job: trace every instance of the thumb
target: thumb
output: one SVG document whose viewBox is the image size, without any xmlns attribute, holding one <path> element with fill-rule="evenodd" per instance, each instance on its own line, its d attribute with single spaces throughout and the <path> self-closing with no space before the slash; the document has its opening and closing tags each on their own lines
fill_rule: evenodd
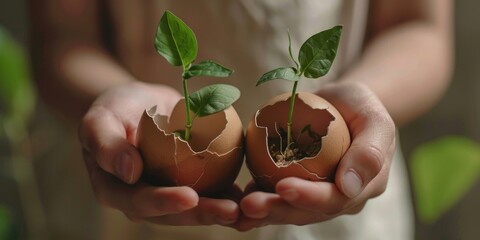
<svg viewBox="0 0 480 240">
<path fill-rule="evenodd" d="M 390 166 L 390 162 L 395 148 L 395 129 L 392 121 L 379 121 L 374 113 L 365 118 L 364 124 L 356 125 L 362 127 L 354 131 L 352 144 L 340 162 L 336 174 L 336 183 L 339 189 L 349 198 L 353 198 L 359 195 L 365 188 L 381 171 L 385 167 Z M 374 191 L 382 193 L 386 186 L 387 178 L 382 182 L 376 184 Z"/>
</svg>

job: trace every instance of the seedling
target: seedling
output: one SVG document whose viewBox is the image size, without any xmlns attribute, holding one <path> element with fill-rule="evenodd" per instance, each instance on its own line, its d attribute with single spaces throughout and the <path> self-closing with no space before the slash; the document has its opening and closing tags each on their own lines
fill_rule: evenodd
<svg viewBox="0 0 480 240">
<path fill-rule="evenodd" d="M 158 25 L 155 40 L 155 47 L 158 53 L 166 59 L 172 66 L 181 66 L 183 71 L 182 75 L 183 93 L 185 99 L 186 111 L 186 117 L 185 130 L 176 132 L 180 137 L 188 142 L 191 138 L 190 132 L 195 118 L 206 116 L 219 112 L 225 109 L 235 102 L 240 96 L 240 91 L 236 88 L 230 85 L 222 84 L 215 84 L 207 86 L 189 95 L 187 81 L 191 78 L 197 76 L 226 77 L 230 76 L 233 71 L 219 64 L 212 61 L 203 61 L 197 64 L 193 63 L 197 57 L 198 47 L 195 35 L 191 29 L 180 19 L 167 10 L 163 15 Z M 193 117 L 190 115 L 193 111 Z"/>
<path fill-rule="evenodd" d="M 257 81 L 257 86 L 271 80 L 280 79 L 288 80 L 293 82 L 293 86 L 290 101 L 290 105 L 287 124 L 287 138 L 285 151 L 283 148 L 282 139 L 279 140 L 280 147 L 279 151 L 282 156 L 292 155 L 286 151 L 291 147 L 293 142 L 292 135 L 293 116 L 296 92 L 298 83 L 302 76 L 307 78 L 314 79 L 321 77 L 327 74 L 331 67 L 337 53 L 337 51 L 341 34 L 342 26 L 335 26 L 335 27 L 318 33 L 312 36 L 303 43 L 298 54 L 298 62 L 294 59 L 291 48 L 291 40 L 289 32 L 288 34 L 289 44 L 288 49 L 290 57 L 294 63 L 296 67 L 281 67 L 266 73 Z M 312 138 L 320 143 L 318 138 L 315 134 L 311 132 L 309 126 L 305 126 L 302 130 L 300 134 L 308 131 Z M 283 134 L 278 131 L 281 138 Z"/>
</svg>

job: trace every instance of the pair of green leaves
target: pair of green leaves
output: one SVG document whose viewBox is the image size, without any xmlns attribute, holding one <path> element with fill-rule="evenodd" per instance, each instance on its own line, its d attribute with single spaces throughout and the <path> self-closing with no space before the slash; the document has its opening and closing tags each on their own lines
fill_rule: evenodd
<svg viewBox="0 0 480 240">
<path fill-rule="evenodd" d="M 281 67 L 265 73 L 257 82 L 257 86 L 268 81 L 276 79 L 282 79 L 297 82 L 303 74 L 306 78 L 318 78 L 327 74 L 331 67 L 336 56 L 342 30 L 342 26 L 334 26 L 336 27 L 323 31 L 312 36 L 303 43 L 298 54 L 298 62 L 294 59 L 291 48 L 291 43 L 290 34 L 288 34 L 289 40 L 289 54 L 296 67 Z"/>
<path fill-rule="evenodd" d="M 166 59 L 171 64 L 175 66 L 182 66 L 183 70 L 183 76 L 184 81 L 196 76 L 227 77 L 231 75 L 233 71 L 219 64 L 212 61 L 203 61 L 198 64 L 192 64 L 197 57 L 198 49 L 197 41 L 194 33 L 183 21 L 167 10 L 162 17 L 158 26 L 155 41 L 155 47 L 158 53 Z M 205 87 L 191 94 L 189 101 L 191 105 L 191 110 L 198 116 L 206 116 L 223 110 L 235 102 L 240 96 L 240 91 L 236 88 L 232 86 L 224 84 L 217 84 Z"/>
</svg>

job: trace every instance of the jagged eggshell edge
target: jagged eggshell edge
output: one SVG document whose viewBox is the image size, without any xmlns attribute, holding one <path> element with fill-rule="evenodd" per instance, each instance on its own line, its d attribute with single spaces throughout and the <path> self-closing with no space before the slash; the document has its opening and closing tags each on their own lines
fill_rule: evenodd
<svg viewBox="0 0 480 240">
<path fill-rule="evenodd" d="M 256 183 L 263 189 L 267 191 L 274 192 L 276 183 L 284 178 L 293 176 L 313 181 L 326 181 L 333 180 L 334 174 L 339 161 L 342 157 L 350 145 L 350 136 L 348 128 L 343 118 L 338 111 L 328 102 L 324 99 L 314 94 L 305 92 L 301 92 L 296 95 L 296 99 L 294 111 L 293 128 L 293 132 L 299 132 L 305 125 L 310 124 L 312 130 L 322 135 L 326 135 L 322 139 L 322 148 L 316 156 L 292 162 L 286 166 L 278 166 L 269 154 L 268 147 L 268 136 L 275 133 L 275 121 L 277 126 L 286 129 L 291 94 L 286 93 L 275 97 L 269 100 L 262 108 L 258 110 L 249 124 L 246 135 L 246 163 Z"/>
<path fill-rule="evenodd" d="M 151 184 L 163 186 L 190 186 L 201 195 L 209 195 L 221 192 L 232 185 L 238 174 L 243 161 L 244 150 L 243 145 L 243 129 L 240 119 L 232 105 L 223 111 L 212 115 L 195 119 L 191 132 L 192 138 L 189 143 L 172 134 L 177 130 L 183 130 L 185 121 L 185 105 L 183 99 L 177 103 L 170 116 L 156 114 L 156 106 L 144 111 L 137 130 L 138 148 L 144 160 L 144 177 Z"/>
</svg>

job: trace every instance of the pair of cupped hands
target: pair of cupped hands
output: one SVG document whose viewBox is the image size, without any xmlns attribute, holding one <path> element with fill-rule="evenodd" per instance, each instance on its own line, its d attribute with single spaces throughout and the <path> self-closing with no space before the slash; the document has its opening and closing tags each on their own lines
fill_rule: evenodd
<svg viewBox="0 0 480 240">
<path fill-rule="evenodd" d="M 200 197 L 194 190 L 186 186 L 172 187 L 161 187 L 148 185 L 140 180 L 143 168 L 142 159 L 136 147 L 136 129 L 144 109 L 157 104 L 157 113 L 168 115 L 181 97 L 178 92 L 166 86 L 135 82 L 112 88 L 97 98 L 82 120 L 79 132 L 84 158 L 96 198 L 104 206 L 121 210 L 131 221 L 144 221 L 166 225 L 208 225 L 217 224 L 231 227 L 243 231 L 267 225 L 286 224 L 302 225 L 330 220 L 341 215 L 358 213 L 363 209 L 368 200 L 382 194 L 386 188 L 392 158 L 395 148 L 395 126 L 384 106 L 371 90 L 363 84 L 342 82 L 326 84 L 317 94 L 333 104 L 344 117 L 352 138 L 352 144 L 340 162 L 337 169 L 334 183 L 326 182 L 313 182 L 293 177 L 282 179 L 276 186 L 276 193 L 260 192 L 253 181 L 243 190 L 234 184 L 221 199 Z"/>
</svg>

